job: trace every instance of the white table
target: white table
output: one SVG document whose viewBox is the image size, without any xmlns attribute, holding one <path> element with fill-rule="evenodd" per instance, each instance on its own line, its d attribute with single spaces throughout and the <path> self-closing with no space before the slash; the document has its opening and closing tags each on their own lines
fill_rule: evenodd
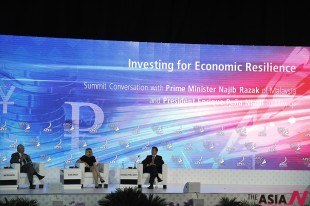
<svg viewBox="0 0 310 206">
<path fill-rule="evenodd" d="M 18 171 L 16 169 L 10 168 L 6 168 L 4 169 L 0 169 L 0 190 L 6 190 L 17 189 L 18 187 Z"/>
<path fill-rule="evenodd" d="M 60 174 L 60 180 L 64 187 L 64 189 L 81 189 L 82 184 L 81 183 L 82 176 L 82 172 L 80 168 L 68 168 L 64 169 L 61 169 Z"/>
<path fill-rule="evenodd" d="M 129 187 L 138 187 L 138 170 L 136 169 L 120 169 L 120 188 Z"/>
</svg>

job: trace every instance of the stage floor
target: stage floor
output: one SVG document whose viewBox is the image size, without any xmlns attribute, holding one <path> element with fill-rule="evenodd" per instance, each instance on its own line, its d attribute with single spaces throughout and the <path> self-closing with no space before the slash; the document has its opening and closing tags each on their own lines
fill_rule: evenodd
<svg viewBox="0 0 310 206">
<path fill-rule="evenodd" d="M 201 189 L 200 193 L 184 193 L 183 190 L 185 184 L 168 184 L 166 189 L 161 188 L 147 189 L 147 185 L 142 188 L 142 192 L 148 195 L 153 194 L 162 198 L 170 205 L 181 206 L 186 202 L 196 199 L 200 201 L 203 201 L 205 206 L 217 206 L 222 197 L 231 198 L 237 198 L 238 201 L 246 200 L 252 203 L 258 203 L 263 195 L 266 198 L 273 194 L 275 199 L 284 196 L 287 202 L 290 200 L 293 191 L 299 191 L 301 195 L 307 190 L 309 191 L 310 187 L 307 185 L 297 185 L 293 186 L 285 185 L 230 185 L 216 184 L 210 185 L 205 184 L 201 185 Z M 110 193 L 115 191 L 119 186 L 119 184 L 109 184 L 109 188 L 102 188 L 96 189 L 93 187 L 87 187 L 79 189 L 64 189 L 62 185 L 57 183 L 53 184 L 44 184 L 44 188 L 31 190 L 27 188 L 27 187 L 15 190 L 0 190 L 0 200 L 9 199 L 19 197 L 24 198 L 35 199 L 40 205 L 49 206 L 60 206 L 67 205 L 74 206 L 78 205 L 89 206 L 98 205 L 98 201 L 104 199 Z M 310 195 L 308 195 L 304 205 L 310 205 Z M 296 200 L 293 205 L 299 205 Z M 265 205 L 270 205 L 267 201 Z"/>
<path fill-rule="evenodd" d="M 201 189 L 200 193 L 211 194 L 240 194 L 238 193 L 247 194 L 280 194 L 291 193 L 295 190 L 301 191 L 310 190 L 310 185 L 296 185 L 292 186 L 288 185 L 220 185 L 201 185 Z M 109 188 L 99 188 L 97 189 L 92 186 L 86 187 L 79 189 L 64 189 L 62 184 L 47 184 L 41 189 L 38 188 L 31 190 L 26 186 L 16 190 L 0 190 L 0 194 L 19 195 L 38 195 L 43 194 L 47 195 L 70 194 L 107 194 L 113 192 L 117 188 L 119 188 L 119 184 L 109 184 Z M 184 184 L 169 184 L 166 189 L 160 188 L 160 187 L 152 189 L 146 189 L 147 185 L 142 187 L 142 192 L 148 194 L 154 193 L 155 194 L 179 194 L 183 193 Z"/>
</svg>

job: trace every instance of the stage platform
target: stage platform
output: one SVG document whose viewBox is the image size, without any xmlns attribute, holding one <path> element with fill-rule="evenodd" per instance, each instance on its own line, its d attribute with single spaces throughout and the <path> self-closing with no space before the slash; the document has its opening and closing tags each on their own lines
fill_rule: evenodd
<svg viewBox="0 0 310 206">
<path fill-rule="evenodd" d="M 200 193 L 183 193 L 184 184 L 169 184 L 166 189 L 159 188 L 149 189 L 144 186 L 141 191 L 146 194 L 154 194 L 166 199 L 166 201 L 172 205 L 176 205 L 183 206 L 185 201 L 186 202 L 192 199 L 203 199 L 206 206 L 211 206 L 216 205 L 220 201 L 221 197 L 228 197 L 230 198 L 237 197 L 237 200 L 247 200 L 258 203 L 263 194 L 266 198 L 267 203 L 268 201 L 268 194 L 274 201 L 278 201 L 282 195 L 288 203 L 290 199 L 293 191 L 298 191 L 301 197 L 305 191 L 309 191 L 310 189 L 309 185 L 240 185 L 206 184 L 202 184 L 200 188 Z M 102 199 L 108 194 L 112 192 L 117 188 L 119 188 L 119 184 L 109 184 L 109 188 L 101 188 L 97 189 L 90 186 L 85 188 L 77 189 L 64 189 L 62 185 L 58 183 L 53 183 L 44 185 L 44 188 L 31 190 L 26 187 L 15 190 L 5 191 L 0 191 L 1 195 L 0 199 L 3 200 L 4 198 L 25 197 L 32 199 L 37 199 L 40 205 L 48 206 L 59 205 L 89 205 L 91 206 L 98 205 L 98 200 Z M 310 199 L 308 195 L 304 205 L 309 205 Z M 299 205 L 296 198 L 294 205 Z"/>
<path fill-rule="evenodd" d="M 234 198 L 235 197 L 239 200 L 250 200 L 257 203 L 263 196 L 268 202 L 270 198 L 277 202 L 283 196 L 288 202 L 292 196 L 293 191 L 299 191 L 299 196 L 303 195 L 305 191 L 310 191 L 310 171 L 271 170 L 249 170 L 193 169 L 188 169 L 168 169 L 168 178 L 167 189 L 157 188 L 151 190 L 147 189 L 147 184 L 142 188 L 142 192 L 146 194 L 155 194 L 165 199 L 171 206 L 175 205 L 183 206 L 185 202 L 191 199 L 203 199 L 206 206 L 212 206 L 217 204 L 222 197 Z M 0 199 L 4 199 L 5 197 L 12 198 L 16 196 L 36 199 L 42 206 L 85 205 L 93 206 L 98 205 L 98 201 L 119 187 L 120 168 L 110 168 L 109 177 L 109 187 L 97 189 L 90 187 L 75 189 L 64 189 L 60 179 L 60 168 L 49 168 L 44 179 L 44 188 L 40 189 L 30 190 L 26 187 L 21 189 L 5 191 L 0 191 Z M 184 186 L 188 182 L 201 182 L 200 193 L 183 193 Z M 308 194 L 305 203 L 310 206 L 310 194 Z M 295 201 L 296 205 L 300 205 Z"/>
</svg>

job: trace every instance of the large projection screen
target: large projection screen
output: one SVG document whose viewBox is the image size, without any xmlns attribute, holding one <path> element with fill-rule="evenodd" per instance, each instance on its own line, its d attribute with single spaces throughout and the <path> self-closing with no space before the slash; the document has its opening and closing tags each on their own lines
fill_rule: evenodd
<svg viewBox="0 0 310 206">
<path fill-rule="evenodd" d="M 26 153 L 30 155 L 35 162 L 45 162 L 47 167 L 63 167 L 72 166 L 77 159 L 83 155 L 86 148 L 92 148 L 98 161 L 109 163 L 111 168 L 133 167 L 137 159 L 143 160 L 150 152 L 152 146 L 157 146 L 169 168 L 273 170 L 310 170 L 310 110 L 309 47 L 223 45 L 138 42 L 32 37 L 0 35 L 0 147 L 0 161 L 2 167 L 7 165 L 18 144 L 24 144 Z"/>
</svg>

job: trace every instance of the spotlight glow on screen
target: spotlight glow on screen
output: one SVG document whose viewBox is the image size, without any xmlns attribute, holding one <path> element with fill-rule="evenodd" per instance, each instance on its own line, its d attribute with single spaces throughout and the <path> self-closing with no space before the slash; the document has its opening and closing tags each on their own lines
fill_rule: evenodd
<svg viewBox="0 0 310 206">
<path fill-rule="evenodd" d="M 309 93 L 310 83 L 309 68 L 310 47 L 214 45 L 111 41 L 13 36 L 0 35 L 0 157 L 1 166 L 7 165 L 18 144 L 24 144 L 26 153 L 30 155 L 33 161 L 45 162 L 47 167 L 62 167 L 71 165 L 84 154 L 85 149 L 91 147 L 98 161 L 110 163 L 110 167 L 133 167 L 138 155 L 143 159 L 150 153 L 152 146 L 157 146 L 169 168 L 200 168 L 274 170 L 310 170 L 310 164 L 310 99 Z"/>
</svg>

